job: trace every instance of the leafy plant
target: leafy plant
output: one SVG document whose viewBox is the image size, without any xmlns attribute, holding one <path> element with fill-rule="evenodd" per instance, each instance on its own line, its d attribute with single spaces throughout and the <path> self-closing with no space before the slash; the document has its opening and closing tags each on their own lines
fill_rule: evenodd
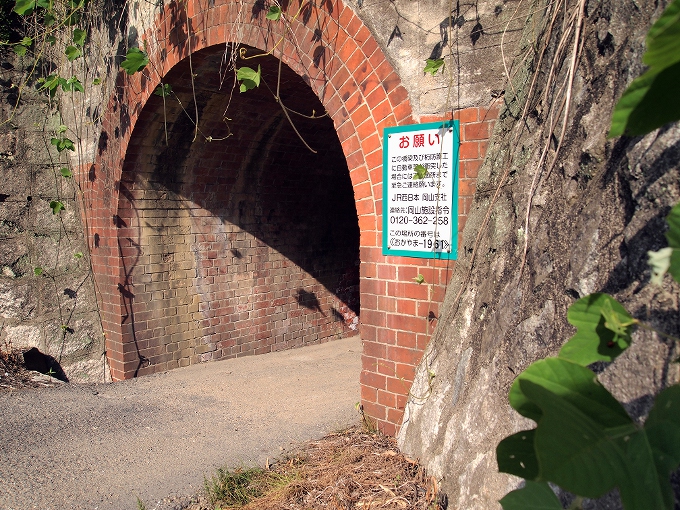
<svg viewBox="0 0 680 510">
<path fill-rule="evenodd" d="M 425 178 L 427 174 L 427 169 L 422 165 L 419 164 L 414 167 L 414 175 L 413 179 L 416 180 L 420 180 Z"/>
<path fill-rule="evenodd" d="M 444 59 L 438 58 L 440 59 L 427 59 L 426 64 L 423 70 L 424 73 L 429 73 L 434 76 L 437 72 L 444 64 Z"/>
<path fill-rule="evenodd" d="M 121 63 L 121 67 L 126 71 L 128 75 L 132 75 L 144 69 L 149 62 L 148 54 L 142 50 L 136 47 L 128 49 L 125 60 Z"/>
<path fill-rule="evenodd" d="M 649 67 L 646 72 L 632 82 L 615 107 L 609 136 L 613 137 L 625 134 L 631 136 L 645 134 L 669 122 L 680 119 L 680 102 L 676 100 L 677 84 L 680 80 L 680 0 L 674 0 L 648 32 L 646 42 L 647 50 L 643 57 L 643 62 Z M 661 96 L 669 100 L 660 100 Z"/>
<path fill-rule="evenodd" d="M 619 303 L 606 294 L 596 294 L 579 299 L 569 308 L 568 319 L 579 328 L 557 357 L 537 361 L 520 374 L 511 387 L 509 398 L 511 406 L 523 416 L 537 422 L 537 428 L 519 432 L 501 441 L 496 450 L 499 471 L 519 476 L 533 482 L 503 498 L 501 502 L 505 510 L 525 509 L 527 498 L 543 505 L 535 508 L 562 509 L 546 482 L 551 482 L 580 496 L 596 498 L 618 487 L 625 510 L 673 508 L 674 498 L 668 476 L 680 465 L 680 386 L 671 386 L 660 393 L 643 427 L 639 427 L 628 415 L 622 406 L 597 380 L 597 375 L 585 366 L 597 360 L 613 360 L 629 346 L 633 327 L 640 322 L 631 318 Z"/>
<path fill-rule="evenodd" d="M 240 88 L 240 92 L 244 92 L 251 89 L 258 87 L 260 83 L 261 77 L 261 68 L 259 65 L 257 71 L 256 71 L 249 67 L 242 67 L 237 70 L 237 78 L 241 83 Z"/>
<path fill-rule="evenodd" d="M 58 214 L 61 210 L 65 209 L 65 208 L 64 204 L 60 201 L 54 200 L 50 202 L 50 208 L 51 208 L 54 215 Z"/>
<path fill-rule="evenodd" d="M 55 146 L 58 152 L 62 152 L 65 150 L 75 151 L 75 147 L 74 142 L 70 139 L 66 137 L 62 137 L 58 138 L 54 137 L 51 140 L 51 144 Z"/>
<path fill-rule="evenodd" d="M 648 262 L 652 270 L 652 282 L 656 284 L 660 285 L 665 273 L 668 272 L 678 281 L 680 281 L 680 203 L 675 205 L 666 219 L 669 229 L 666 236 L 669 246 L 656 252 L 648 251 Z"/>
<path fill-rule="evenodd" d="M 155 89 L 154 94 L 161 97 L 166 97 L 170 95 L 172 91 L 172 89 L 171 85 L 167 83 L 164 83 L 160 85 Z"/>
<path fill-rule="evenodd" d="M 273 21 L 277 21 L 281 18 L 282 12 L 281 8 L 280 7 L 276 5 L 271 5 L 273 6 L 270 6 L 268 11 L 266 15 L 266 18 Z"/>
</svg>

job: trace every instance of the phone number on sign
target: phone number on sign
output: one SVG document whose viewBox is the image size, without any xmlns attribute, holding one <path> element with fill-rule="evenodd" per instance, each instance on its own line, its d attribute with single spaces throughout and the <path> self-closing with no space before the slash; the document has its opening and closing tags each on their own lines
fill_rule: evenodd
<svg viewBox="0 0 680 510">
<path fill-rule="evenodd" d="M 390 224 L 403 225 L 413 224 L 416 225 L 449 225 L 449 218 L 446 216 L 437 217 L 417 216 L 412 217 L 406 216 L 390 216 Z"/>
</svg>

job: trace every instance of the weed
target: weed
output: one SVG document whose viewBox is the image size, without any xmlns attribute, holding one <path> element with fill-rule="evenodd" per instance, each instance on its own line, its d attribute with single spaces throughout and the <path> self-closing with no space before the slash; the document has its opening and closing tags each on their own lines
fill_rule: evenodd
<svg viewBox="0 0 680 510">
<path fill-rule="evenodd" d="M 296 474 L 281 474 L 259 468 L 239 468 L 232 470 L 219 468 L 215 476 L 204 480 L 204 488 L 211 506 L 220 503 L 220 508 L 231 508 L 244 506 L 254 499 L 264 495 L 284 488 L 296 478 Z"/>
</svg>

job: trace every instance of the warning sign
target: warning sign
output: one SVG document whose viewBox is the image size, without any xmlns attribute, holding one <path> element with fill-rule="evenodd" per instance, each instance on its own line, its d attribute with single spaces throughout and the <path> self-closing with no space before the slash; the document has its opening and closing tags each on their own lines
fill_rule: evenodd
<svg viewBox="0 0 680 510">
<path fill-rule="evenodd" d="M 383 155 L 383 254 L 424 258 L 457 259 L 458 173 L 459 121 L 448 121 L 444 123 L 430 123 L 384 128 Z"/>
</svg>

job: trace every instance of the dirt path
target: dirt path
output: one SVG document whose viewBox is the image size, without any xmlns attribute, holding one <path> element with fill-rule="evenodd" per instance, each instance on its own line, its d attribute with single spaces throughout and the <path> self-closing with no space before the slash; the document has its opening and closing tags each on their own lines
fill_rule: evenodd
<svg viewBox="0 0 680 510">
<path fill-rule="evenodd" d="M 299 442 L 319 437 L 325 433 L 358 422 L 354 403 L 359 400 L 360 340 L 356 337 L 296 350 L 198 365 L 110 385 L 66 385 L 56 388 L 32 389 L 0 394 L 0 510 L 40 509 L 45 510 L 114 510 L 135 509 L 137 496 L 151 509 L 161 507 L 158 502 L 167 496 L 193 494 L 202 487 L 204 476 L 210 476 L 216 467 L 262 464 Z"/>
</svg>

